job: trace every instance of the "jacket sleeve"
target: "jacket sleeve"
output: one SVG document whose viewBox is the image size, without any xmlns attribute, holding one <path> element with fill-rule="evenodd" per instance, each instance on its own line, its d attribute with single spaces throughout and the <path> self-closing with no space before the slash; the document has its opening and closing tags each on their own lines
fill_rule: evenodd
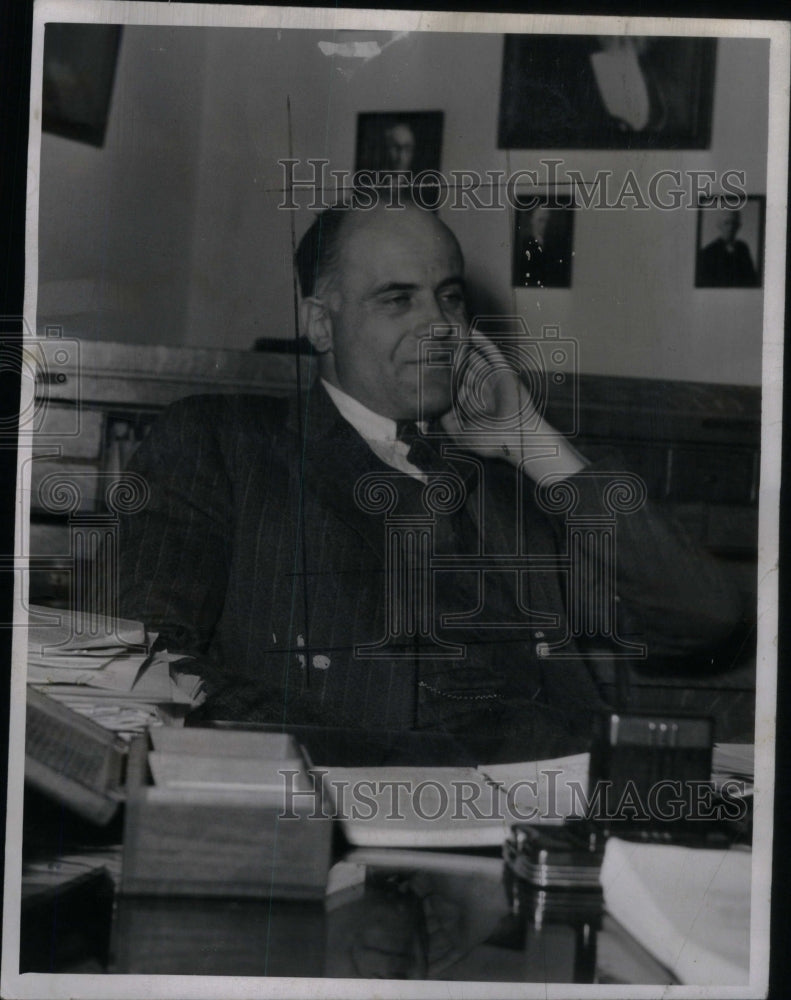
<svg viewBox="0 0 791 1000">
<path fill-rule="evenodd" d="M 167 408 L 130 460 L 129 469 L 145 479 L 149 496 L 142 510 L 121 517 L 118 585 L 120 613 L 144 621 L 149 629 L 160 634 L 159 644 L 174 652 L 198 657 L 206 650 L 223 605 L 228 574 L 232 525 L 231 506 L 231 486 L 224 459 L 220 433 L 227 404 L 221 397 L 190 397 Z"/>
<path fill-rule="evenodd" d="M 604 574 L 613 573 L 615 595 L 612 610 L 618 636 L 626 641 L 645 644 L 648 657 L 685 655 L 713 645 L 727 637 L 739 623 L 743 610 L 740 595 L 715 559 L 687 536 L 683 529 L 641 495 L 640 478 L 620 471 L 620 459 L 610 454 L 564 480 L 573 495 L 573 508 L 562 514 L 549 511 L 564 552 L 568 544 L 567 528 L 570 515 L 578 526 L 614 525 L 614 546 L 601 548 L 596 542 L 597 532 L 578 531 L 581 545 L 578 551 L 568 553 L 576 564 L 582 600 L 595 599 Z M 536 500 L 546 512 L 551 506 L 537 489 Z"/>
</svg>

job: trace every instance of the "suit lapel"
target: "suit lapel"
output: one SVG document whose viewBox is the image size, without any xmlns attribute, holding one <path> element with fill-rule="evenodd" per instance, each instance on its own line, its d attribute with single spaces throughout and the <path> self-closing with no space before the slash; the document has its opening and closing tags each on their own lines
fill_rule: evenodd
<svg viewBox="0 0 791 1000">
<path fill-rule="evenodd" d="M 323 508 L 329 509 L 369 544 L 380 560 L 384 557 L 382 523 L 383 515 L 365 513 L 354 500 L 354 486 L 360 477 L 368 473 L 392 474 L 393 470 L 378 458 L 355 429 L 341 415 L 318 380 L 305 396 L 291 398 L 287 425 L 294 447 L 301 488 L 306 496 L 313 495 Z M 481 526 L 480 492 L 485 462 L 471 455 L 464 461 L 450 459 L 449 463 L 464 482 L 469 494 L 467 509 L 479 529 L 487 532 L 487 550 L 515 552 L 515 506 L 500 512 L 496 496 L 484 498 L 490 513 L 485 529 Z M 450 457 L 459 452 L 458 446 L 446 435 L 437 435 L 434 447 L 448 446 Z"/>
<path fill-rule="evenodd" d="M 354 485 L 365 473 L 393 471 L 377 458 L 359 434 L 340 414 L 321 385 L 317 383 L 309 390 L 309 395 L 292 399 L 287 424 L 294 443 L 303 502 L 307 503 L 311 496 L 316 498 L 323 509 L 329 509 L 368 544 L 380 559 L 384 557 L 382 523 L 382 515 L 372 515 L 361 510 L 354 498 Z"/>
</svg>

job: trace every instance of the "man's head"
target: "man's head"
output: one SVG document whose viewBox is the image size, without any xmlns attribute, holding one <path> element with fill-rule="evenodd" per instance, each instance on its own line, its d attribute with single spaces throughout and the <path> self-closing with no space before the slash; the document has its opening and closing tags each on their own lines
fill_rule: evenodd
<svg viewBox="0 0 791 1000">
<path fill-rule="evenodd" d="M 735 240 L 738 232 L 741 226 L 741 220 L 740 211 L 733 209 L 726 209 L 721 212 L 717 222 L 717 228 L 720 236 L 726 244 L 732 244 Z"/>
<path fill-rule="evenodd" d="M 410 126 L 405 123 L 397 123 L 385 130 L 384 139 L 386 166 L 387 170 L 400 171 L 407 171 L 411 169 L 415 150 L 415 136 Z"/>
<path fill-rule="evenodd" d="M 408 202 L 404 208 L 391 208 L 380 202 L 374 209 L 337 208 L 321 214 L 301 242 L 296 257 L 303 299 L 301 315 L 303 330 L 320 356 L 320 375 L 372 410 L 394 419 L 445 413 L 451 406 L 451 367 L 419 366 L 420 344 L 438 324 L 449 334 L 454 328 L 466 326 L 462 254 L 454 235 L 433 214 Z"/>
<path fill-rule="evenodd" d="M 550 208 L 539 206 L 532 211 L 529 216 L 530 229 L 532 236 L 542 242 L 546 236 L 547 228 L 550 221 Z"/>
</svg>

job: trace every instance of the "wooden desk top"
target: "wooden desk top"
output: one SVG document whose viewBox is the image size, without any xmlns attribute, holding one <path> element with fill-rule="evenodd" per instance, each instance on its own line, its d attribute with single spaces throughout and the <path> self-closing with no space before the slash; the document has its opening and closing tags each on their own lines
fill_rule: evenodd
<svg viewBox="0 0 791 1000">
<path fill-rule="evenodd" d="M 576 982 L 668 984 L 676 981 L 606 913 L 591 919 L 589 904 L 562 924 L 547 919 L 540 927 L 531 916 L 517 920 L 510 911 L 502 881 L 502 862 L 496 854 L 453 855 L 425 852 L 380 852 L 390 863 L 358 865 L 352 853 L 340 871 L 345 887 L 319 902 L 241 899 L 116 896 L 109 936 L 97 936 L 96 909 L 84 890 L 70 903 L 64 895 L 59 906 L 38 910 L 26 929 L 26 972 L 104 972 L 120 974 L 333 978 L 394 978 L 489 982 Z M 90 858 L 104 873 L 96 882 L 105 921 L 110 915 L 107 899 L 108 873 L 117 878 L 118 848 L 108 846 L 106 860 L 98 850 Z M 68 949 L 52 948 L 53 936 L 69 934 Z M 85 936 L 81 949 L 75 935 L 79 928 Z M 37 950 L 33 936 L 46 944 Z"/>
</svg>

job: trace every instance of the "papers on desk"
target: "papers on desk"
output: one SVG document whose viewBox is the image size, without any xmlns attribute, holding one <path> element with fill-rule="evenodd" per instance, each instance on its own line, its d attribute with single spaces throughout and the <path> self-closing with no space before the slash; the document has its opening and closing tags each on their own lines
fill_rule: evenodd
<svg viewBox="0 0 791 1000">
<path fill-rule="evenodd" d="M 722 788 L 724 782 L 733 779 L 744 783 L 744 794 L 749 795 L 753 793 L 754 771 L 754 744 L 715 743 L 712 756 L 712 779 L 715 786 L 718 790 Z M 731 787 L 728 793 L 733 797 L 736 793 Z"/>
<path fill-rule="evenodd" d="M 672 971 L 684 985 L 741 985 L 749 981 L 751 852 L 738 848 L 719 850 L 630 842 L 611 837 L 606 847 L 601 876 L 606 908 L 654 957 Z"/>
<path fill-rule="evenodd" d="M 70 611 L 33 607 L 29 616 L 28 685 L 126 738 L 143 731 L 149 726 L 181 721 L 189 708 L 201 702 L 202 682 L 196 675 L 172 672 L 171 663 L 181 657 L 162 651 L 150 653 L 157 634 L 149 634 L 142 623 L 124 619 L 111 619 L 96 615 L 89 617 Z"/>
<path fill-rule="evenodd" d="M 56 656 L 77 651 L 111 650 L 116 653 L 130 653 L 136 646 L 138 652 L 146 650 L 149 638 L 142 623 L 121 618 L 111 619 L 101 615 L 85 615 L 65 609 L 54 609 L 31 604 L 28 623 L 28 653 L 29 657 Z"/>
<path fill-rule="evenodd" d="M 348 841 L 355 846 L 371 848 L 452 848 L 501 846 L 515 822 L 557 826 L 569 818 L 583 816 L 588 803 L 589 755 L 585 753 L 548 760 L 485 765 L 474 768 L 434 767 L 391 767 L 329 768 L 323 779 L 329 795 L 333 796 Z M 745 782 L 745 794 L 751 794 L 753 745 L 719 744 L 715 747 L 713 785 L 718 788 L 730 776 Z M 730 786 L 727 793 L 733 798 L 737 791 Z"/>
</svg>

